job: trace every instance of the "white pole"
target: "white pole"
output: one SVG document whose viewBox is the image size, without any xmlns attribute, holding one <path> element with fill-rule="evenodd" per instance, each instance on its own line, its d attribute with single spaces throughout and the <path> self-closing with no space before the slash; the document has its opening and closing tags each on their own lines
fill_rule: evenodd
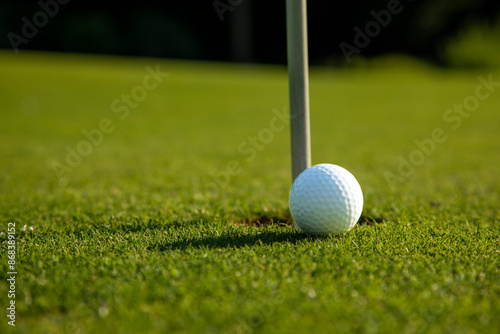
<svg viewBox="0 0 500 334">
<path fill-rule="evenodd" d="M 287 29 L 288 65 L 291 126 L 291 144 L 292 166 L 292 176 L 293 180 L 304 170 L 311 166 L 310 136 L 309 105 L 308 53 L 307 34 L 307 11 L 306 0 L 286 0 Z"/>
</svg>

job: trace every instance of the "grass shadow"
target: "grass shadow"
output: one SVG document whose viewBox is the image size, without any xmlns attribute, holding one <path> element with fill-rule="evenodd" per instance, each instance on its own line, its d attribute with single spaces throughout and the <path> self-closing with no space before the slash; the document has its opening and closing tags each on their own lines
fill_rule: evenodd
<svg viewBox="0 0 500 334">
<path fill-rule="evenodd" d="M 273 215 L 265 215 L 244 221 L 236 222 L 236 225 L 258 228 L 257 232 L 248 233 L 236 230 L 223 231 L 222 233 L 218 232 L 217 235 L 213 235 L 198 236 L 191 238 L 187 238 L 167 243 L 157 243 L 149 246 L 147 250 L 154 251 L 184 250 L 196 248 L 235 248 L 250 247 L 256 245 L 269 245 L 275 243 L 290 243 L 295 244 L 300 242 L 305 239 L 312 240 L 330 238 L 336 239 L 342 237 L 342 235 L 334 235 L 320 236 L 310 235 L 300 230 L 292 229 L 293 221 L 291 215 L 284 213 L 280 213 Z M 383 217 L 376 217 L 369 215 L 361 215 L 357 225 L 372 226 L 385 221 Z M 277 230 L 271 226 L 291 227 L 287 229 Z"/>
<path fill-rule="evenodd" d="M 318 237 L 309 235 L 304 232 L 295 230 L 285 231 L 278 231 L 263 229 L 256 233 L 247 234 L 235 231 L 230 231 L 217 235 L 203 236 L 192 238 L 188 238 L 168 243 L 159 243 L 148 246 L 148 250 L 153 251 L 186 250 L 196 248 L 237 248 L 248 247 L 256 245 L 268 245 L 276 243 L 283 243 L 285 242 L 295 244 L 300 242 L 305 239 L 309 239 L 326 238 L 324 237 Z"/>
</svg>

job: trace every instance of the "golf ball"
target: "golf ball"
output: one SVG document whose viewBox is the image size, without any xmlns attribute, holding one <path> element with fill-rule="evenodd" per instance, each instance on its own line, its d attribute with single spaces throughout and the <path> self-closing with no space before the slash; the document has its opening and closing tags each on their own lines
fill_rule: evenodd
<svg viewBox="0 0 500 334">
<path fill-rule="evenodd" d="M 336 234 L 349 231 L 357 222 L 360 217 L 363 206 L 363 196 L 361 188 L 354 176 L 348 171 L 340 166 L 329 164 L 318 164 L 303 171 L 294 181 L 289 196 L 289 204 L 291 215 L 299 227 L 307 233 L 323 235 L 326 234 Z"/>
</svg>

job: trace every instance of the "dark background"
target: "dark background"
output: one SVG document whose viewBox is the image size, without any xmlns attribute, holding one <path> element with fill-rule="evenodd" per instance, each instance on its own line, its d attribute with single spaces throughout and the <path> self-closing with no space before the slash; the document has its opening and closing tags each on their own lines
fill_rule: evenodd
<svg viewBox="0 0 500 334">
<path fill-rule="evenodd" d="M 218 4 L 228 4 L 232 10 L 225 11 L 221 19 L 212 0 L 196 1 L 148 1 L 124 3 L 119 5 L 110 2 L 74 0 L 59 6 L 58 13 L 49 19 L 46 25 L 40 27 L 38 33 L 25 44 L 20 45 L 19 50 L 37 50 L 193 59 L 269 63 L 286 63 L 286 37 L 285 0 L 276 1 L 240 0 L 221 0 Z M 446 65 L 439 53 L 448 41 L 469 24 L 475 22 L 493 22 L 499 16 L 500 0 L 401 0 L 402 12 L 392 17 L 391 23 L 380 32 L 361 53 L 365 58 L 388 53 L 403 53 L 422 58 L 441 65 Z M 308 0 L 309 41 L 310 63 L 315 64 L 345 64 L 339 45 L 342 41 L 353 45 L 355 25 L 364 30 L 365 24 L 374 19 L 369 12 L 387 9 L 388 1 L 346 1 Z M 7 35 L 13 33 L 22 36 L 23 16 L 33 23 L 33 15 L 42 9 L 38 1 L 1 1 L 0 6 L 0 48 L 13 49 Z M 45 4 L 57 0 L 40 0 Z"/>
</svg>

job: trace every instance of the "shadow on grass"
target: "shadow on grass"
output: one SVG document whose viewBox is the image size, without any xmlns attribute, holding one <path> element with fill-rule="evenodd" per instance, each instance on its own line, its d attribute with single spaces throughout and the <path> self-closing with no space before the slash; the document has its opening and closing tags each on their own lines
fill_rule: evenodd
<svg viewBox="0 0 500 334">
<path fill-rule="evenodd" d="M 295 244 L 300 242 L 305 239 L 318 239 L 326 237 L 311 236 L 303 232 L 295 230 L 285 231 L 276 231 L 264 229 L 256 233 L 244 234 L 240 232 L 225 232 L 216 236 L 213 235 L 190 238 L 168 243 L 159 243 L 148 246 L 148 250 L 153 251 L 185 250 L 195 248 L 237 248 L 248 247 L 256 245 L 266 245 L 285 242 Z"/>
<path fill-rule="evenodd" d="M 174 242 L 166 243 L 157 243 L 149 246 L 147 250 L 154 251 L 185 250 L 196 248 L 237 248 L 248 247 L 256 245 L 268 245 L 276 243 L 289 243 L 296 244 L 306 239 L 311 240 L 325 239 L 328 238 L 335 239 L 342 238 L 342 235 L 334 235 L 320 236 L 310 235 L 302 231 L 291 228 L 293 221 L 290 216 L 277 215 L 279 216 L 263 216 L 256 219 L 235 223 L 236 225 L 254 227 L 258 228 L 256 232 L 246 233 L 243 231 L 225 231 L 216 235 L 205 235 L 182 239 Z M 362 215 L 357 225 L 362 225 L 373 226 L 384 221 L 384 219 L 367 215 Z M 270 228 L 274 225 L 278 225 L 283 227 L 288 226 L 289 228 L 285 230 L 278 230 Z"/>
</svg>

